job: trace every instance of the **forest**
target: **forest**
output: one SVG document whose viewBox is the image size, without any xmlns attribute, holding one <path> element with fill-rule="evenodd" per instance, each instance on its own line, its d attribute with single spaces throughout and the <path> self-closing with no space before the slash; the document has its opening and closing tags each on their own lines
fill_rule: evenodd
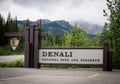
<svg viewBox="0 0 120 84">
<path fill-rule="evenodd" d="M 56 34 L 52 34 L 52 32 L 50 31 L 46 32 L 48 33 L 48 36 L 47 37 L 42 39 L 40 43 L 42 44 L 39 44 L 43 47 L 79 47 L 100 46 L 102 45 L 102 42 L 99 40 L 101 39 L 99 35 L 97 33 L 94 38 L 90 38 L 85 29 L 86 28 L 79 28 L 76 23 L 76 25 L 69 31 L 64 33 L 64 35 Z M 0 52 L 1 55 L 8 54 L 8 55 L 11 54 L 22 54 L 24 53 L 23 49 L 24 51 L 24 38 L 22 37 L 18 37 L 20 41 L 20 44 L 16 51 L 13 52 L 10 46 L 9 40 L 13 37 L 5 37 L 4 34 L 6 32 L 24 32 L 25 28 L 29 27 L 30 26 L 30 22 L 29 19 L 27 19 L 25 24 L 18 26 L 17 23 L 17 17 L 13 18 L 12 18 L 10 13 L 9 12 L 7 19 L 7 21 L 4 20 L 4 16 L 3 18 L 0 14 L 0 23 L 1 21 L 0 26 L 1 26 L 0 29 L 0 33 L 1 35 L 0 40 L 2 40 L 2 42 L 0 44 L 1 47 L 0 48 L 1 49 Z M 40 23 L 37 23 L 39 24 L 35 24 L 39 27 L 43 27 L 42 26 L 42 25 L 40 26 Z M 43 30 L 42 32 L 44 32 Z M 5 52 L 7 53 L 4 53 Z"/>
<path fill-rule="evenodd" d="M 107 5 L 109 12 L 105 10 L 103 10 L 104 15 L 107 19 L 109 21 L 105 23 L 103 31 L 101 35 L 96 34 L 94 37 L 95 38 L 90 38 L 87 33 L 85 28 L 79 28 L 76 23 L 71 30 L 67 32 L 64 33 L 64 35 L 56 34 L 52 34 L 51 31 L 48 31 L 48 35 L 47 37 L 42 39 L 40 45 L 43 47 L 96 47 L 103 46 L 103 42 L 106 41 L 108 42 L 109 46 L 109 50 L 112 51 L 113 57 L 113 67 L 116 68 L 120 68 L 120 2 L 119 0 L 115 0 L 113 1 L 107 0 Z M 9 39 L 13 37 L 5 37 L 4 34 L 6 32 L 24 32 L 25 28 L 30 26 L 30 24 L 29 19 L 27 19 L 25 24 L 18 26 L 17 23 L 17 16 L 14 17 L 16 18 L 12 18 L 10 13 L 9 13 L 6 21 L 3 16 L 0 14 L 0 48 L 0 55 L 20 54 L 22 54 L 24 53 L 24 38 L 20 37 L 16 37 L 20 40 L 20 42 L 19 46 L 16 51 L 12 51 L 12 50 L 9 43 Z M 37 25 L 38 27 L 42 27 L 43 26 L 38 23 Z"/>
</svg>

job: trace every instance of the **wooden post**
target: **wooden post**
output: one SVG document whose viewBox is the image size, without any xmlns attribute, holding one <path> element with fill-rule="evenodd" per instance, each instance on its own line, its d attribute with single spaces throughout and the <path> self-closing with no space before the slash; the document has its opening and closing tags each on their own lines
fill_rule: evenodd
<svg viewBox="0 0 120 84">
<path fill-rule="evenodd" d="M 38 47 L 40 50 L 41 46 L 41 19 L 40 21 L 40 25 L 39 36 L 39 42 Z M 41 68 L 41 63 L 39 63 L 39 68 Z M 39 58 L 40 60 L 40 57 Z"/>
<path fill-rule="evenodd" d="M 30 67 L 33 68 L 34 66 L 34 26 L 30 26 Z"/>
<path fill-rule="evenodd" d="M 110 51 L 107 53 L 109 54 L 108 63 L 108 71 L 112 71 L 112 52 Z"/>
<path fill-rule="evenodd" d="M 47 33 L 42 33 L 42 35 L 39 31 L 39 28 L 35 28 L 37 27 L 34 25 L 33 26 L 29 26 L 31 27 L 25 29 L 25 32 L 20 33 L 22 32 L 18 33 L 20 32 L 16 32 L 12 33 L 14 32 L 9 32 L 5 33 L 5 36 L 12 36 L 10 37 L 15 36 L 21 36 L 25 37 L 25 47 L 24 52 L 25 50 L 24 54 L 25 52 L 25 57 L 24 55 L 25 61 L 24 59 L 25 62 L 24 63 L 26 68 L 38 68 L 39 66 L 39 38 L 41 38 L 47 36 Z"/>
<path fill-rule="evenodd" d="M 109 51 L 108 44 L 107 42 L 104 42 L 103 53 L 103 71 L 112 71 L 112 52 Z"/>
<path fill-rule="evenodd" d="M 108 43 L 106 42 L 104 42 L 103 51 L 103 71 L 107 71 L 108 69 Z"/>
<path fill-rule="evenodd" d="M 39 28 L 35 28 L 34 35 L 34 68 L 39 68 Z"/>
<path fill-rule="evenodd" d="M 29 68 L 30 66 L 30 62 L 29 57 L 30 53 L 30 49 L 29 36 L 29 31 L 30 33 L 29 28 L 28 28 L 26 29 L 25 30 L 25 53 L 24 60 L 25 58 L 24 62 L 25 61 L 24 63 L 26 68 Z"/>
</svg>

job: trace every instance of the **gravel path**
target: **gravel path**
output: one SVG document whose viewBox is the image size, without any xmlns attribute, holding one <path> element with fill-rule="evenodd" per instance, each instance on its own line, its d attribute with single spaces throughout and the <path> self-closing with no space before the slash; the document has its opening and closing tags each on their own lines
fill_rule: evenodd
<svg viewBox="0 0 120 84">
<path fill-rule="evenodd" d="M 24 55 L 12 55 L 8 56 L 0 56 L 0 62 L 9 62 L 14 61 L 20 59 L 24 60 Z"/>
</svg>

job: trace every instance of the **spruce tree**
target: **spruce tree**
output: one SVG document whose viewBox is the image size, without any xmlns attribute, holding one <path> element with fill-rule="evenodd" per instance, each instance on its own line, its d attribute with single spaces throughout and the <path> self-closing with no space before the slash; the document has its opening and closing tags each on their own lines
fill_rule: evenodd
<svg viewBox="0 0 120 84">
<path fill-rule="evenodd" d="M 106 16 L 108 20 L 108 21 L 105 25 L 105 26 L 104 30 L 102 34 L 103 40 L 107 40 L 108 41 L 110 46 L 110 50 L 112 50 L 113 54 L 113 66 L 116 68 L 120 68 L 120 0 L 107 0 L 107 6 L 109 10 L 109 13 L 104 10 L 103 13 L 104 11 L 104 16 Z"/>
<path fill-rule="evenodd" d="M 25 25 L 25 27 L 29 27 L 30 26 L 30 22 L 29 19 L 27 19 Z"/>
<path fill-rule="evenodd" d="M 0 39 L 1 43 L 0 41 L 0 46 L 4 46 L 4 38 L 5 26 L 4 28 L 5 24 L 4 19 L 1 15 L 0 13 Z"/>
</svg>

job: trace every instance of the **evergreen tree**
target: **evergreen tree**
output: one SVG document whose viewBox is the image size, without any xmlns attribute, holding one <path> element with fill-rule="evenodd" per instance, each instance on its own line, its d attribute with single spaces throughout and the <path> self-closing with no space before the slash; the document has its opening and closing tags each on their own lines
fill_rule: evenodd
<svg viewBox="0 0 120 84">
<path fill-rule="evenodd" d="M 104 30 L 102 34 L 103 40 L 107 40 L 108 41 L 110 46 L 110 50 L 114 51 L 113 52 L 113 66 L 116 68 L 120 68 L 120 0 L 107 0 L 107 4 L 110 14 L 108 13 L 104 10 L 103 13 L 104 11 L 104 16 L 106 16 L 108 20 L 108 23 L 105 24 L 105 26 Z"/>
<path fill-rule="evenodd" d="M 18 32 L 17 19 L 17 18 L 16 16 L 14 20 L 13 18 L 12 20 L 11 15 L 9 12 L 6 23 L 5 24 L 5 32 L 3 33 L 8 32 Z M 9 43 L 9 38 L 11 37 L 5 37 L 5 44 L 8 45 Z"/>
<path fill-rule="evenodd" d="M 4 38 L 5 26 L 5 22 L 2 16 L 1 15 L 0 13 L 0 39 L 1 43 L 0 41 L 0 46 L 4 46 Z"/>
<path fill-rule="evenodd" d="M 41 20 L 42 21 L 41 19 L 37 21 L 37 27 L 42 28 Z"/>
<path fill-rule="evenodd" d="M 30 26 L 30 22 L 29 19 L 27 19 L 25 25 L 25 27 L 29 27 Z"/>
<path fill-rule="evenodd" d="M 17 21 L 17 16 L 15 16 L 13 24 L 14 31 L 12 32 L 18 32 L 18 28 Z"/>
<path fill-rule="evenodd" d="M 73 47 L 86 46 L 90 46 L 90 39 L 87 34 L 85 28 L 80 28 L 76 26 L 78 25 L 75 25 L 71 30 L 70 32 L 65 35 L 65 43 L 64 41 L 65 44 L 64 45 L 68 47 L 72 47 L 75 46 Z"/>
<path fill-rule="evenodd" d="M 100 46 L 101 44 L 101 37 L 97 32 L 94 37 L 92 42 L 92 46 Z"/>
<path fill-rule="evenodd" d="M 52 31 L 48 31 L 48 36 L 47 37 L 42 39 L 41 42 L 41 46 L 44 47 L 48 47 L 53 46 L 53 38 L 51 32 Z"/>
<path fill-rule="evenodd" d="M 11 14 L 9 12 L 7 19 L 5 26 L 5 32 L 10 32 L 10 31 L 11 27 L 10 29 L 11 25 Z"/>
<path fill-rule="evenodd" d="M 0 36 L 4 35 L 4 20 L 2 16 L 1 15 L 0 13 Z"/>
</svg>

